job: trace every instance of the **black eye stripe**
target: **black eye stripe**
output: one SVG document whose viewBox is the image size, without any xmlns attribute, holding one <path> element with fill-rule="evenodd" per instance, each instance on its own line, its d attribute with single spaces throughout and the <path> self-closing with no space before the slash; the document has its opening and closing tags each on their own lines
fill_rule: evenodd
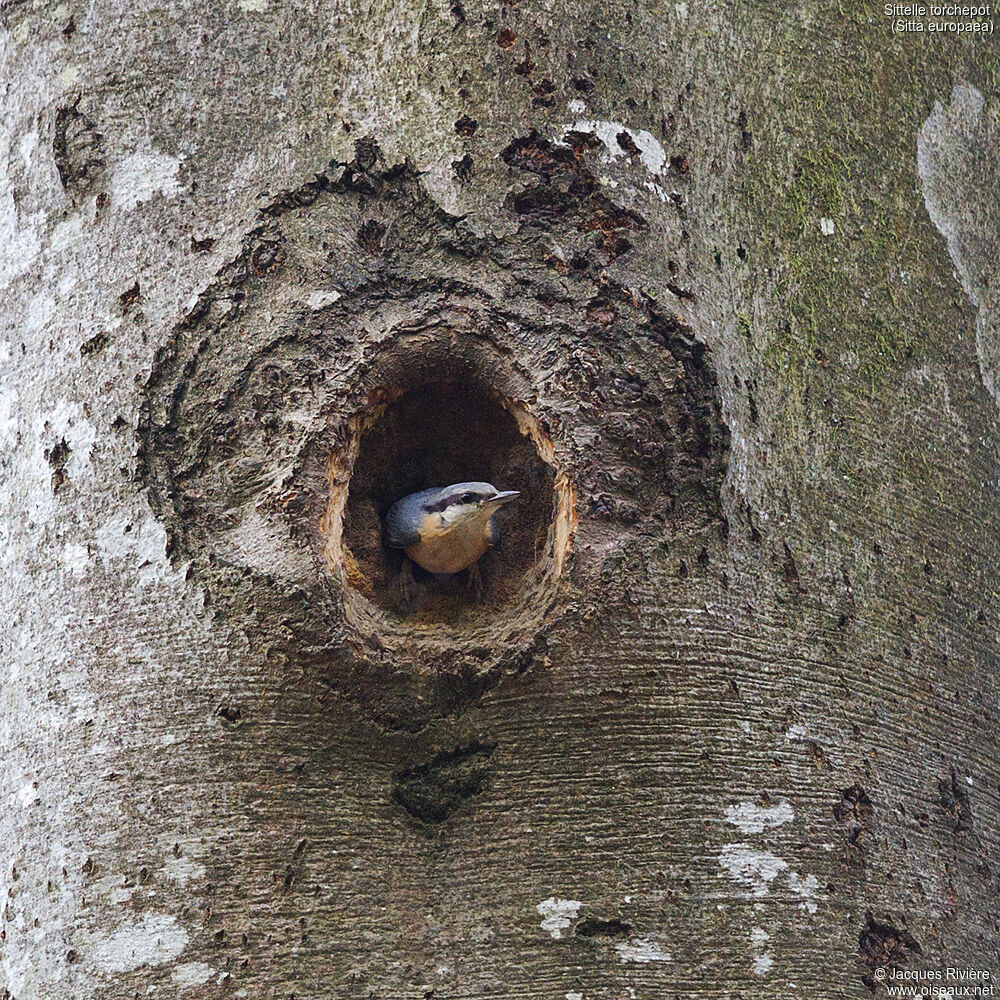
<svg viewBox="0 0 1000 1000">
<path fill-rule="evenodd" d="M 429 512 L 437 513 L 446 510 L 450 507 L 456 507 L 461 504 L 473 503 L 476 498 L 476 493 L 463 493 L 459 494 L 454 494 L 424 508 Z"/>
<path fill-rule="evenodd" d="M 444 497 L 431 504 L 428 504 L 424 509 L 430 512 L 441 512 L 452 506 L 468 504 L 474 503 L 489 496 L 489 494 L 465 491 L 460 494 L 452 494 Z"/>
</svg>

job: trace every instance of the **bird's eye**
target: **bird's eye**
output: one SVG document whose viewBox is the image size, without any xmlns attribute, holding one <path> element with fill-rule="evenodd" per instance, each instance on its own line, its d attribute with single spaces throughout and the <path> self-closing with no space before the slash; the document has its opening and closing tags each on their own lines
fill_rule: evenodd
<svg viewBox="0 0 1000 1000">
<path fill-rule="evenodd" d="M 474 501 L 473 493 L 466 492 L 460 495 L 460 501 L 464 504 L 470 504 Z"/>
</svg>

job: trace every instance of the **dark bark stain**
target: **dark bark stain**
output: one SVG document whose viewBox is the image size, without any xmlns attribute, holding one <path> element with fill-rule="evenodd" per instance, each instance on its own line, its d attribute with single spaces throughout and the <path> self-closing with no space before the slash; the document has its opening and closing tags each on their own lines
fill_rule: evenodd
<svg viewBox="0 0 1000 1000">
<path fill-rule="evenodd" d="M 467 800 L 480 794 L 491 771 L 490 761 L 496 747 L 494 742 L 476 742 L 469 746 L 436 756 L 429 762 L 408 767 L 393 776 L 392 798 L 413 818 L 428 824 L 441 824 Z"/>
<path fill-rule="evenodd" d="M 571 221 L 581 233 L 598 233 L 600 246 L 612 261 L 632 248 L 623 232 L 648 228 L 648 223 L 637 212 L 618 206 L 604 194 L 596 177 L 583 164 L 583 154 L 601 147 L 600 139 L 588 133 L 570 132 L 566 137 L 567 146 L 557 145 L 533 131 L 527 136 L 517 139 L 501 152 L 501 158 L 510 166 L 536 178 L 536 185 L 507 198 L 508 207 L 528 223 L 547 230 L 559 222 Z"/>
<path fill-rule="evenodd" d="M 785 582 L 791 587 L 796 596 L 800 596 L 806 592 L 801 583 L 795 559 L 787 543 L 782 542 L 784 555 L 782 566 L 782 571 Z"/>
<path fill-rule="evenodd" d="M 680 299 L 692 300 L 696 299 L 694 293 L 687 289 L 685 289 L 673 282 L 669 282 L 665 285 L 671 293 Z"/>
<path fill-rule="evenodd" d="M 836 821 L 847 828 L 846 832 L 848 845 L 858 845 L 861 836 L 871 830 L 873 815 L 873 809 L 871 801 L 865 790 L 858 783 L 842 790 L 841 799 L 832 809 Z"/>
<path fill-rule="evenodd" d="M 65 469 L 66 465 L 71 454 L 71 449 L 64 437 L 51 448 L 44 451 L 44 457 L 52 469 L 51 486 L 53 493 L 57 493 L 69 481 Z"/>
<path fill-rule="evenodd" d="M 249 258 L 251 266 L 255 275 L 262 276 L 274 268 L 280 267 L 284 260 L 284 255 L 279 241 L 273 240 L 262 240 L 254 246 Z"/>
<path fill-rule="evenodd" d="M 226 704 L 218 708 L 216 714 L 226 722 L 234 724 L 240 721 L 242 717 L 242 711 L 238 706 Z"/>
<path fill-rule="evenodd" d="M 533 60 L 529 57 L 527 57 L 513 67 L 514 73 L 528 81 L 532 78 L 537 67 Z"/>
<path fill-rule="evenodd" d="M 690 167 L 690 163 L 688 157 L 682 154 L 671 156 L 669 163 L 671 168 L 681 175 L 688 174 Z"/>
<path fill-rule="evenodd" d="M 938 780 L 939 805 L 954 821 L 954 829 L 957 834 L 974 834 L 973 819 L 970 800 L 967 788 L 952 767 L 949 776 Z"/>
<path fill-rule="evenodd" d="M 474 162 L 472 156 L 467 153 L 461 159 L 453 161 L 451 165 L 453 172 L 460 183 L 465 184 L 471 180 L 474 170 Z"/>
<path fill-rule="evenodd" d="M 631 930 L 631 926 L 617 918 L 604 919 L 589 917 L 577 924 L 574 929 L 574 933 L 579 936 L 591 938 L 600 937 L 613 937 L 618 938 L 627 937 Z"/>
<path fill-rule="evenodd" d="M 533 98 L 532 99 L 532 106 L 537 108 L 542 107 L 552 107 L 555 103 L 555 95 L 556 87 L 552 80 L 545 78 L 532 85 Z"/>
<path fill-rule="evenodd" d="M 358 242 L 368 253 L 374 256 L 382 251 L 381 243 L 386 231 L 386 227 L 375 219 L 368 219 L 360 227 L 358 233 Z"/>
<path fill-rule="evenodd" d="M 283 874 L 280 879 L 279 894 L 284 895 L 289 894 L 300 879 L 303 859 L 308 845 L 307 839 L 301 838 L 296 845 L 291 860 L 286 866 Z"/>
<path fill-rule="evenodd" d="M 80 99 L 79 95 L 72 104 L 60 107 L 56 113 L 53 141 L 53 156 L 62 186 L 70 194 L 82 194 L 96 182 L 104 172 L 105 163 L 103 148 L 104 142 L 103 137 L 97 130 L 94 122 L 78 110 Z"/>
<path fill-rule="evenodd" d="M 87 356 L 101 351 L 111 341 L 108 332 L 102 331 L 90 338 L 81 345 L 80 350 L 81 356 Z"/>
<path fill-rule="evenodd" d="M 141 303 L 143 298 L 139 282 L 135 281 L 131 287 L 119 295 L 118 299 L 120 308 L 124 312 L 137 303 Z"/>
<path fill-rule="evenodd" d="M 641 158 L 641 151 L 628 131 L 622 130 L 616 136 L 616 141 L 619 146 L 633 164 L 637 163 Z"/>
<path fill-rule="evenodd" d="M 871 971 L 862 977 L 862 981 L 874 995 L 878 984 L 874 974 L 876 969 L 894 969 L 899 968 L 909 953 L 920 955 L 923 949 L 908 931 L 898 929 L 888 924 L 876 921 L 870 911 L 866 917 L 866 923 L 859 937 L 859 956 L 862 964 Z"/>
<path fill-rule="evenodd" d="M 739 144 L 742 151 L 747 151 L 752 147 L 753 141 L 752 131 L 749 128 L 747 115 L 745 110 L 741 110 L 737 118 L 737 127 L 740 132 Z"/>
</svg>

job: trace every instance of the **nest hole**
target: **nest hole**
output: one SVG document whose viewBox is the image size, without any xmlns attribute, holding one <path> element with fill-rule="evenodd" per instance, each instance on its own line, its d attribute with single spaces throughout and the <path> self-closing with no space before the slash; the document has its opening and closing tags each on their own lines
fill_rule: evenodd
<svg viewBox="0 0 1000 1000">
<path fill-rule="evenodd" d="M 358 594 L 383 611 L 406 621 L 474 624 L 491 619 L 499 607 L 519 603 L 550 575 L 555 559 L 558 503 L 555 468 L 539 451 L 549 441 L 524 407 L 477 380 L 467 377 L 422 383 L 371 409 L 354 427 L 353 456 L 346 477 L 347 496 L 343 509 L 340 560 L 347 583 Z M 401 599 L 399 580 L 405 554 L 388 546 L 384 519 L 395 501 L 422 489 L 473 481 L 487 481 L 500 490 L 519 490 L 520 498 L 497 513 L 500 541 L 479 560 L 483 591 L 476 595 L 465 571 L 443 580 L 413 565 L 417 596 L 411 603 Z"/>
</svg>

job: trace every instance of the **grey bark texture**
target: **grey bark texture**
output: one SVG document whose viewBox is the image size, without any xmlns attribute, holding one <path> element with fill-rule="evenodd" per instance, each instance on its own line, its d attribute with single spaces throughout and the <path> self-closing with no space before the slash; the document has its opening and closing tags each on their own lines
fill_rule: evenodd
<svg viewBox="0 0 1000 1000">
<path fill-rule="evenodd" d="M 0 15 L 0 996 L 7 1000 L 156 997 L 326 998 L 866 997 L 883 993 L 879 970 L 1000 969 L 998 408 L 1000 50 L 990 37 L 892 35 L 880 5 L 685 3 L 315 3 L 131 4 L 3 0 Z M 523 491 L 484 567 L 484 599 L 426 578 L 415 610 L 397 601 L 398 557 L 384 548 L 379 519 L 401 493 L 454 475 Z"/>
</svg>

